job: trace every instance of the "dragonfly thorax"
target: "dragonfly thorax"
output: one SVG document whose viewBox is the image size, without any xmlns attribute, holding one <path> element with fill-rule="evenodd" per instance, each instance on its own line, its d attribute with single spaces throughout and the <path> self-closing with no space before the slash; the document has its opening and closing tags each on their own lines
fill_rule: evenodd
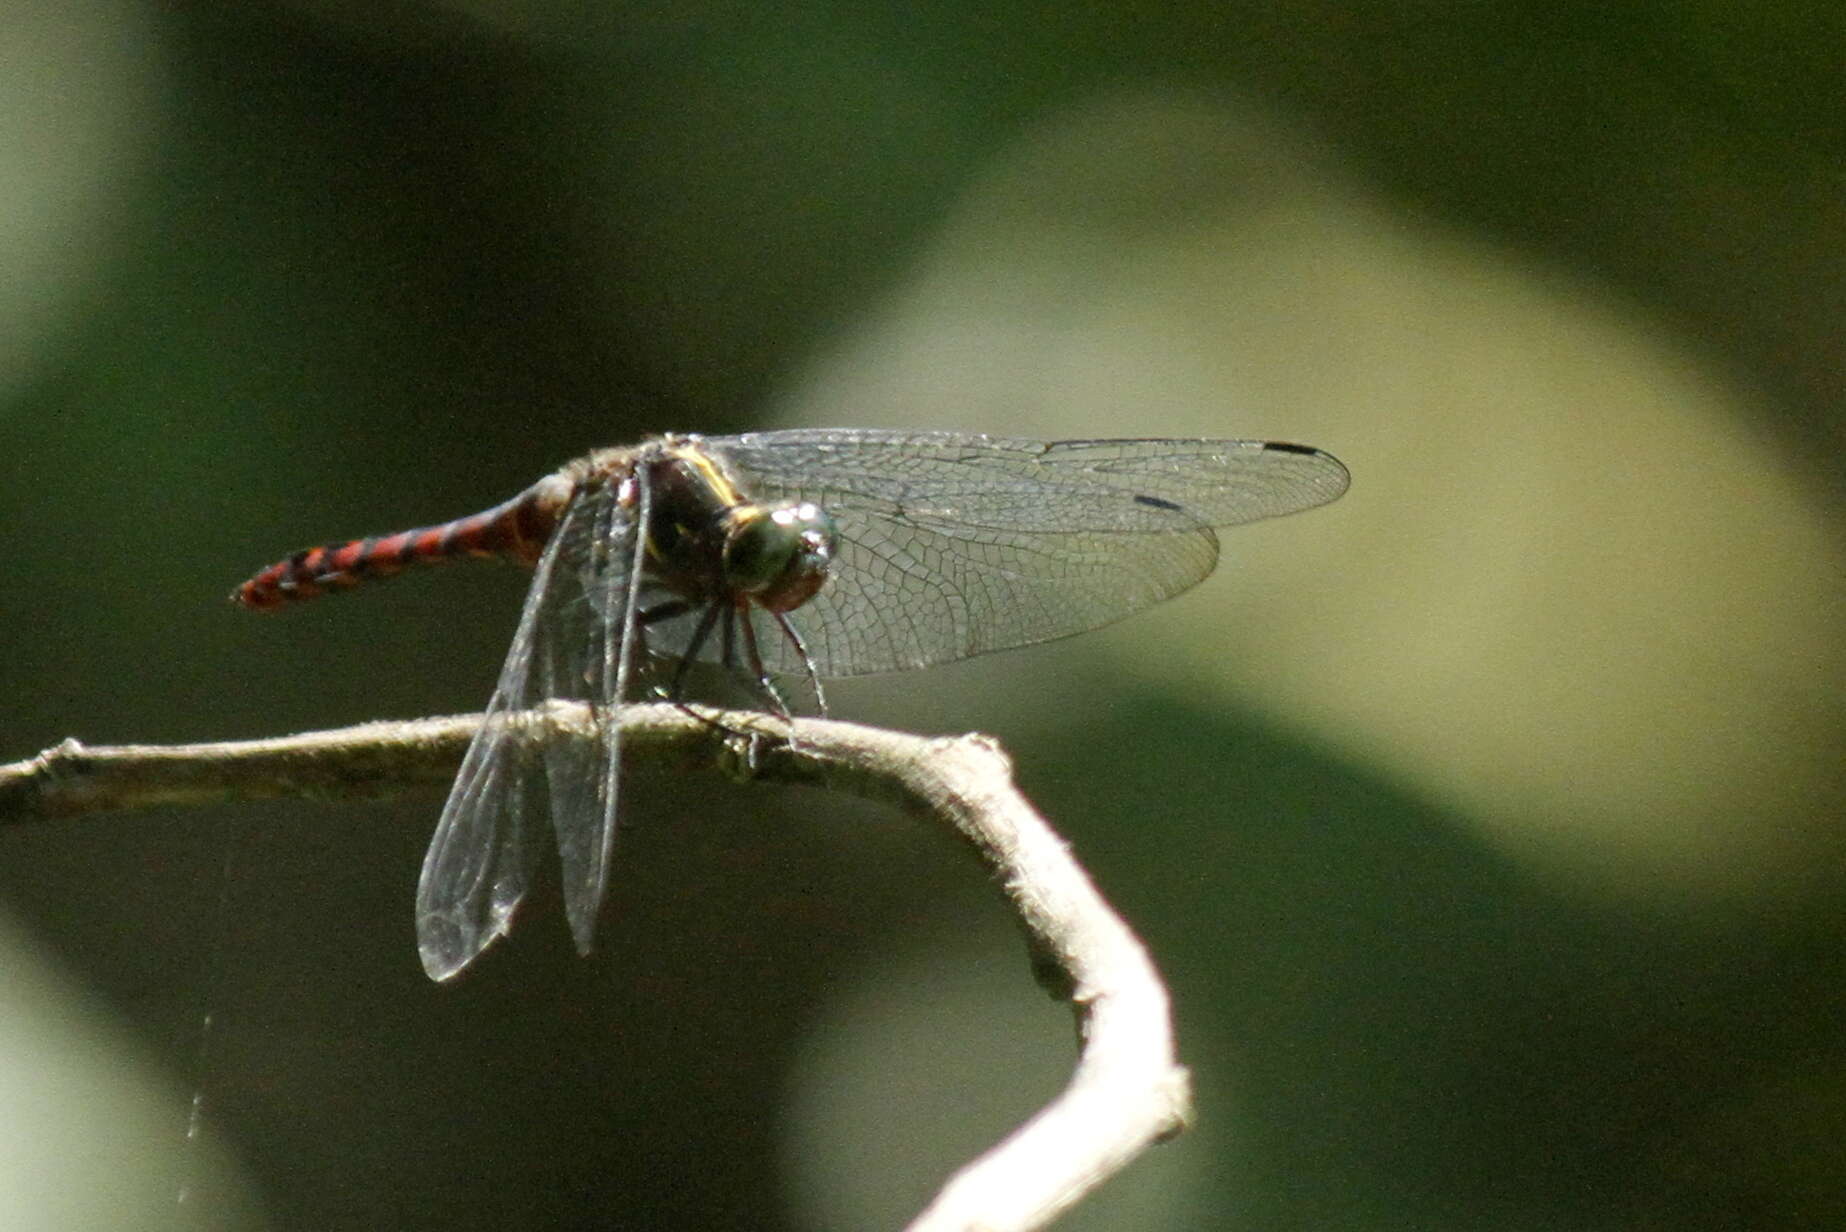
<svg viewBox="0 0 1846 1232">
<path fill-rule="evenodd" d="M 832 516 L 813 502 L 791 502 L 773 505 L 739 504 L 727 511 L 722 566 L 726 586 L 735 594 L 746 595 L 768 611 L 788 612 L 807 602 L 825 582 L 836 548 L 837 530 Z"/>
</svg>

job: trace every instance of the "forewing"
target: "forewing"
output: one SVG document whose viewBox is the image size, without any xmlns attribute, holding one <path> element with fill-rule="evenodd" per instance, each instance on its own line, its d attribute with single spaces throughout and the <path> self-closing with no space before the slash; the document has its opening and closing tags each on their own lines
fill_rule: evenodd
<svg viewBox="0 0 1846 1232">
<path fill-rule="evenodd" d="M 838 522 L 842 541 L 830 581 L 795 615 L 821 675 L 840 676 L 907 669 L 1094 629 L 1179 593 L 1209 574 L 1218 558 L 1214 528 L 1292 513 L 1334 500 L 1347 488 L 1347 472 L 1333 456 L 1302 446 L 1239 440 L 1102 440 L 1046 442 L 955 433 L 813 430 L 712 438 L 707 445 L 731 466 L 747 494 L 758 500 L 801 499 L 822 504 Z M 771 630 L 762 644 L 772 670 L 801 671 L 790 647 Z"/>
<path fill-rule="evenodd" d="M 600 893 L 606 869 L 585 870 L 583 852 L 607 850 L 605 834 L 614 821 L 613 771 L 617 756 L 615 723 L 604 723 L 597 742 L 551 740 L 540 749 L 521 736 L 520 715 L 551 696 L 604 702 L 599 691 L 607 676 L 599 671 L 601 616 L 594 598 L 613 582 L 597 569 L 603 561 L 625 571 L 627 550 L 598 553 L 599 533 L 623 534 L 619 503 L 608 487 L 588 487 L 572 499 L 538 562 L 499 682 L 443 809 L 422 867 L 417 898 L 418 945 L 426 972 L 437 981 L 453 976 L 510 927 L 512 914 L 527 891 L 535 859 L 544 846 L 538 816 L 542 781 L 549 779 L 551 814 L 565 864 L 566 897 Z"/>
<path fill-rule="evenodd" d="M 595 927 L 607 889 L 617 815 L 620 762 L 618 709 L 625 695 L 632 649 L 634 582 L 643 544 L 636 530 L 647 508 L 644 482 L 639 511 L 623 506 L 613 482 L 604 482 L 585 503 L 581 541 L 564 547 L 565 564 L 573 573 L 572 601 L 557 622 L 552 643 L 558 652 L 547 682 L 550 697 L 582 698 L 594 704 L 599 720 L 594 741 L 558 741 L 545 749 L 553 826 L 556 836 L 566 913 L 578 951 L 586 956 L 593 947 Z"/>
</svg>

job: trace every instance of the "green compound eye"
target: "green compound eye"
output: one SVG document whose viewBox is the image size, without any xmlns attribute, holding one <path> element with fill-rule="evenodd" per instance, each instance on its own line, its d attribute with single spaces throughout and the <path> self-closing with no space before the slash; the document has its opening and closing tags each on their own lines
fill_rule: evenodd
<svg viewBox="0 0 1846 1232">
<path fill-rule="evenodd" d="M 783 574 L 801 545 L 799 530 L 780 521 L 768 510 L 757 507 L 738 517 L 726 541 L 723 558 L 725 578 L 740 591 L 755 594 L 769 587 Z"/>
<path fill-rule="evenodd" d="M 741 509 L 733 518 L 724 549 L 723 566 L 726 581 L 739 592 L 752 596 L 763 607 L 777 611 L 789 611 L 810 599 L 824 581 L 835 550 L 837 531 L 833 518 L 815 504 L 803 503 L 772 507 L 754 506 Z"/>
</svg>

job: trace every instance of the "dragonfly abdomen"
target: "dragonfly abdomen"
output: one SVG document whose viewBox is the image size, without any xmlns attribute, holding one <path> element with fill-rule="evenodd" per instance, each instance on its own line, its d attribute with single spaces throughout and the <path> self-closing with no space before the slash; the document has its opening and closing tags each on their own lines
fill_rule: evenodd
<svg viewBox="0 0 1846 1232">
<path fill-rule="evenodd" d="M 530 566 L 537 560 L 573 487 L 569 479 L 555 474 L 496 507 L 452 521 L 378 537 L 369 537 L 307 548 L 260 571 L 232 592 L 232 601 L 252 610 L 271 610 L 376 578 L 392 576 L 413 564 L 439 562 L 460 557 L 495 557 Z"/>
</svg>

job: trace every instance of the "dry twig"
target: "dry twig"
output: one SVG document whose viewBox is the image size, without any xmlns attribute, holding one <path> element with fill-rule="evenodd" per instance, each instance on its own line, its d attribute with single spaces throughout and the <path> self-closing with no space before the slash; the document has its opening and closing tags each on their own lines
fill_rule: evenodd
<svg viewBox="0 0 1846 1232">
<path fill-rule="evenodd" d="M 909 1232 L 1006 1232 L 1043 1227 L 1152 1144 L 1183 1129 L 1190 1111 L 1188 1075 L 1174 1058 L 1167 993 L 1143 947 L 1103 900 L 1062 841 L 1015 788 L 1006 755 L 987 737 L 927 738 L 825 720 L 797 720 L 791 745 L 786 724 L 748 713 L 703 711 L 703 720 L 674 705 L 655 704 L 622 709 L 624 755 L 645 756 L 671 749 L 706 751 L 710 764 L 746 769 L 753 777 L 834 788 L 892 802 L 951 826 L 995 877 L 1027 934 L 1041 983 L 1073 1005 L 1079 1028 L 1079 1061 L 1063 1092 L 1007 1138 L 953 1176 Z M 481 716 L 380 723 L 267 740 L 190 745 L 86 747 L 71 739 L 28 761 L 0 767 L 0 824 L 68 817 L 100 811 L 284 797 L 335 798 L 373 797 L 451 777 Z M 583 705 L 552 702 L 534 715 L 535 739 L 583 739 L 593 720 Z"/>
</svg>

